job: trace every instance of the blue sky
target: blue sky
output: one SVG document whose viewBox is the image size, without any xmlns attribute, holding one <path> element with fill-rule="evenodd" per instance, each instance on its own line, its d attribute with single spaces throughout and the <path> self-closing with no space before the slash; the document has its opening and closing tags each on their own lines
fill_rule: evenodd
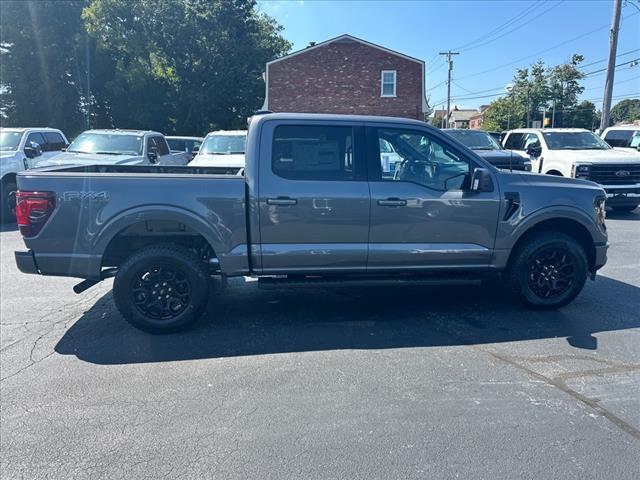
<svg viewBox="0 0 640 480">
<path fill-rule="evenodd" d="M 432 107 L 441 107 L 446 100 L 446 63 L 437 53 L 453 48 L 461 53 L 454 58 L 452 102 L 460 107 L 475 108 L 482 104 L 488 104 L 511 81 L 517 67 L 525 67 L 541 58 L 548 66 L 568 61 L 574 52 L 585 56 L 583 72 L 592 72 L 606 68 L 613 0 L 470 1 L 314 0 L 267 0 L 258 2 L 259 9 L 277 19 L 284 27 L 283 35 L 292 43 L 294 51 L 306 47 L 310 41 L 319 42 L 346 33 L 426 61 L 427 96 Z M 640 0 L 624 0 L 623 4 L 621 28 L 618 44 L 618 64 L 640 59 Z M 613 94 L 615 103 L 623 98 L 640 98 L 640 63 L 635 66 L 626 65 L 617 67 Z M 592 101 L 601 109 L 605 73 L 593 73 L 582 82 L 586 90 L 581 97 Z"/>
</svg>

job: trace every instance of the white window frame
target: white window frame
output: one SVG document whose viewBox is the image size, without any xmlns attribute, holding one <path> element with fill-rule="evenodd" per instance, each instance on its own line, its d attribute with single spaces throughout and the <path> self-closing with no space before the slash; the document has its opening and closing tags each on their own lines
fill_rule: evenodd
<svg viewBox="0 0 640 480">
<path fill-rule="evenodd" d="M 395 70 L 382 70 L 381 73 L 381 97 L 386 97 L 391 98 L 396 97 L 397 85 L 397 71 Z M 392 72 L 393 76 L 393 93 L 391 94 L 385 94 L 384 91 L 384 75 Z"/>
</svg>

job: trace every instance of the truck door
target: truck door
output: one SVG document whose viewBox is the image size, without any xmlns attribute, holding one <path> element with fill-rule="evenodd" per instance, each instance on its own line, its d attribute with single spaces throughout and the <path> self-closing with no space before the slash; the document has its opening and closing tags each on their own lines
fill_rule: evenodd
<svg viewBox="0 0 640 480">
<path fill-rule="evenodd" d="M 367 128 L 367 138 L 371 199 L 371 219 L 368 271 L 408 271 L 447 267 L 484 266 L 491 262 L 500 205 L 498 187 L 494 180 L 494 191 L 478 193 L 469 190 L 470 176 L 475 166 L 474 160 L 468 158 L 445 139 L 421 127 L 399 128 Z M 380 139 L 388 142 L 403 159 L 399 167 L 392 173 L 380 152 Z"/>
<path fill-rule="evenodd" d="M 329 126 L 316 122 L 298 122 L 266 121 L 262 129 L 258 179 L 261 267 L 262 273 L 296 273 L 357 272 L 366 270 L 370 201 L 364 152 L 364 129 L 348 122 L 334 122 Z"/>
</svg>

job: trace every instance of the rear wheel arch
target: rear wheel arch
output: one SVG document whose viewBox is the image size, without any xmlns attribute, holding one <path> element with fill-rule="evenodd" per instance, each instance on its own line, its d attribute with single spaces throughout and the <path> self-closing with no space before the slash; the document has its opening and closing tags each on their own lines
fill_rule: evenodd
<svg viewBox="0 0 640 480">
<path fill-rule="evenodd" d="M 189 213 L 182 212 L 178 209 L 168 209 L 164 207 L 161 211 L 155 210 L 145 210 L 141 212 L 129 212 L 125 215 L 111 222 L 103 231 L 95 245 L 95 250 L 102 253 L 102 266 L 116 266 L 133 253 L 141 248 L 156 244 L 173 244 L 185 246 L 196 252 L 205 253 L 211 257 L 216 257 L 217 252 L 223 251 L 224 247 L 220 235 L 203 221 Z"/>
<path fill-rule="evenodd" d="M 558 170 L 554 169 L 551 169 L 544 173 L 548 175 L 560 176 L 564 176 L 563 173 Z"/>
</svg>

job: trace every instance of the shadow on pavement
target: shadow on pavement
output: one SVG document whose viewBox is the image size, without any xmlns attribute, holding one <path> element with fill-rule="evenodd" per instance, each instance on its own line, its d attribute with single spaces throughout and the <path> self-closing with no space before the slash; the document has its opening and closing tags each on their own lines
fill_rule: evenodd
<svg viewBox="0 0 640 480">
<path fill-rule="evenodd" d="M 237 356 L 344 349 L 377 349 L 480 344 L 563 337 L 574 347 L 592 350 L 598 348 L 595 333 L 640 327 L 640 288 L 605 277 L 598 277 L 596 282 L 590 282 L 574 303 L 558 311 L 541 312 L 522 309 L 499 285 L 476 287 L 407 287 L 331 290 L 313 289 L 263 291 L 253 284 L 231 287 L 224 292 L 214 292 L 206 315 L 193 329 L 176 334 L 155 336 L 138 331 L 124 322 L 113 304 L 111 293 L 106 294 L 68 330 L 55 347 L 56 352 L 99 364 L 118 364 L 173 361 Z"/>
</svg>

